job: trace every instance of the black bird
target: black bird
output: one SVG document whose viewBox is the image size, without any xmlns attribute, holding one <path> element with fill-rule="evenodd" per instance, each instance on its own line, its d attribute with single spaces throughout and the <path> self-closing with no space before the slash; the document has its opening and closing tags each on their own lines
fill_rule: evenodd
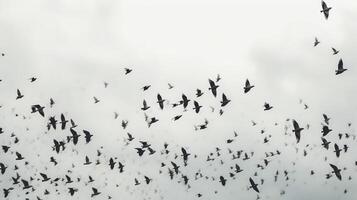
<svg viewBox="0 0 357 200">
<path fill-rule="evenodd" d="M 11 187 L 7 189 L 3 188 L 5 189 L 3 189 L 4 197 L 5 198 L 9 195 L 10 191 L 14 189 L 14 188 Z"/>
<path fill-rule="evenodd" d="M 118 165 L 119 173 L 123 173 L 124 165 L 120 162 L 118 162 L 119 167 Z"/>
<path fill-rule="evenodd" d="M 332 47 L 333 55 L 335 55 L 339 53 L 339 51 Z"/>
<path fill-rule="evenodd" d="M 340 149 L 338 145 L 335 143 L 334 146 L 335 151 L 333 152 L 335 152 L 337 157 L 341 156 L 340 155 L 340 151 L 341 153 L 342 149 Z"/>
<path fill-rule="evenodd" d="M 0 170 L 1 174 L 4 174 L 6 170 L 7 167 L 2 163 L 0 161 Z"/>
<path fill-rule="evenodd" d="M 174 171 L 177 175 L 179 172 L 179 166 L 175 163 L 171 161 L 171 163 L 174 168 Z"/>
<path fill-rule="evenodd" d="M 93 99 L 95 104 L 100 102 L 100 100 L 96 97 L 94 95 Z"/>
<path fill-rule="evenodd" d="M 128 73 L 132 72 L 132 69 L 126 68 L 124 68 L 125 72 L 125 75 L 130 74 Z"/>
<path fill-rule="evenodd" d="M 186 108 L 190 100 L 188 99 L 186 95 L 182 94 L 182 101 L 181 99 L 180 104 L 183 104 L 183 107 Z"/>
<path fill-rule="evenodd" d="M 235 172 L 238 173 L 242 172 L 243 171 L 238 164 L 235 164 Z"/>
<path fill-rule="evenodd" d="M 322 132 L 324 137 L 325 136 L 331 131 L 333 130 L 328 127 L 329 126 L 324 125 L 322 129 L 321 134 Z"/>
<path fill-rule="evenodd" d="M 325 114 L 323 114 L 324 121 L 328 126 L 329 124 L 329 122 L 330 118 Z"/>
<path fill-rule="evenodd" d="M 144 91 L 148 90 L 151 86 L 152 85 L 146 85 L 142 87 L 143 91 Z"/>
<path fill-rule="evenodd" d="M 44 112 L 44 108 L 46 108 L 37 104 L 36 105 L 32 105 L 31 108 L 32 112 L 31 110 L 31 113 L 39 112 L 40 114 L 40 115 L 44 117 L 45 116 Z"/>
<path fill-rule="evenodd" d="M 70 177 L 67 175 L 65 175 L 66 180 L 65 184 L 68 184 L 73 182 L 71 178 L 72 177 Z"/>
<path fill-rule="evenodd" d="M 246 80 L 244 89 L 244 93 L 246 93 L 250 91 L 254 86 L 253 84 L 252 86 L 247 78 Z"/>
<path fill-rule="evenodd" d="M 69 189 L 68 187 L 69 193 L 72 197 L 76 191 L 77 193 L 78 189 L 70 187 Z"/>
<path fill-rule="evenodd" d="M 204 94 L 200 89 L 196 89 L 196 97 L 199 97 L 203 95 Z"/>
<path fill-rule="evenodd" d="M 22 188 L 24 189 L 28 189 L 32 187 L 28 182 L 29 181 L 27 181 L 23 179 L 21 179 L 22 182 L 24 187 Z"/>
<path fill-rule="evenodd" d="M 42 182 L 46 182 L 47 181 L 51 179 L 45 174 L 43 173 L 40 173 L 40 174 L 42 178 Z"/>
<path fill-rule="evenodd" d="M 53 99 L 51 97 L 50 100 L 50 107 L 54 107 L 53 106 L 55 103 Z"/>
<path fill-rule="evenodd" d="M 252 178 L 249 178 L 249 179 L 251 186 L 250 187 L 254 189 L 258 194 L 259 192 L 259 190 L 257 186 L 259 185 L 255 183 Z"/>
<path fill-rule="evenodd" d="M 144 149 L 140 148 L 134 148 L 136 149 L 139 156 L 142 156 L 145 151 Z"/>
<path fill-rule="evenodd" d="M 140 109 L 144 111 L 150 108 L 150 106 L 147 106 L 147 104 L 145 100 L 143 100 L 143 107 Z"/>
<path fill-rule="evenodd" d="M 315 37 L 314 46 L 315 48 L 320 42 L 317 37 Z"/>
<path fill-rule="evenodd" d="M 332 174 L 333 172 L 340 181 L 342 179 L 341 175 L 340 171 L 341 173 L 341 169 L 340 169 L 336 166 L 332 164 L 329 165 L 331 166 L 333 170 Z"/>
<path fill-rule="evenodd" d="M 222 176 L 220 176 L 219 180 L 220 178 L 219 183 L 220 181 L 222 185 L 225 186 L 227 180 Z"/>
<path fill-rule="evenodd" d="M 322 6 L 322 10 L 320 12 L 324 14 L 326 20 L 327 20 L 329 16 L 329 12 L 332 8 L 327 6 L 327 4 L 323 1 L 321 2 Z"/>
<path fill-rule="evenodd" d="M 296 120 L 293 120 L 293 124 L 294 128 L 293 133 L 294 131 L 297 141 L 297 143 L 299 143 L 301 135 L 301 131 L 305 128 L 300 128 L 298 122 L 297 124 Z"/>
<path fill-rule="evenodd" d="M 112 158 L 110 158 L 109 163 L 110 169 L 113 170 L 115 165 L 114 159 Z"/>
<path fill-rule="evenodd" d="M 158 103 L 161 110 L 164 108 L 164 104 L 163 104 L 165 100 L 163 99 L 162 98 L 160 94 L 158 94 L 157 97 L 157 103 Z"/>
<path fill-rule="evenodd" d="M 64 115 L 63 114 L 62 112 L 61 117 L 61 123 L 60 121 L 61 125 L 61 129 L 64 130 L 68 121 L 69 120 L 66 120 Z"/>
<path fill-rule="evenodd" d="M 231 100 L 227 99 L 226 95 L 223 93 L 222 92 L 222 96 L 221 107 L 223 107 L 228 104 Z"/>
<path fill-rule="evenodd" d="M 51 116 L 49 119 L 48 128 L 48 131 L 52 125 L 53 129 L 56 129 L 57 119 L 56 121 L 55 116 Z"/>
<path fill-rule="evenodd" d="M 343 61 L 344 60 L 340 59 L 338 64 L 338 68 L 339 69 L 335 70 L 336 74 L 337 75 L 342 73 L 348 69 L 343 68 Z"/>
<path fill-rule="evenodd" d="M 268 103 L 264 103 L 264 111 L 265 111 L 269 110 L 273 108 L 273 106 L 272 106 Z"/>
<path fill-rule="evenodd" d="M 215 98 L 217 95 L 217 89 L 219 86 L 214 83 L 214 80 L 213 82 L 210 78 L 209 80 L 210 88 L 208 89 L 212 91 L 212 93 L 214 96 Z"/>
<path fill-rule="evenodd" d="M 217 82 L 219 82 L 221 79 L 220 74 L 217 74 L 216 81 Z"/>
<path fill-rule="evenodd" d="M 172 120 L 176 121 L 177 120 L 181 118 L 183 116 L 181 115 L 176 115 L 175 118 L 174 116 Z"/>
<path fill-rule="evenodd" d="M 84 165 L 88 165 L 92 163 L 92 161 L 91 163 L 88 157 L 88 156 L 85 157 L 85 161 Z"/>
<path fill-rule="evenodd" d="M 91 141 L 91 137 L 94 135 L 90 134 L 90 132 L 86 130 L 83 130 L 83 132 L 85 135 L 86 143 L 89 143 Z"/>
<path fill-rule="evenodd" d="M 325 138 L 321 138 L 322 142 L 323 142 L 322 145 L 324 148 L 328 150 L 329 148 L 329 144 L 332 142 L 328 142 Z"/>
<path fill-rule="evenodd" d="M 100 194 L 102 192 L 98 192 L 98 190 L 96 188 L 92 187 L 93 194 L 92 192 L 91 197 L 93 197 Z"/>
<path fill-rule="evenodd" d="M 191 154 L 187 153 L 187 152 L 182 146 L 181 150 L 182 152 L 182 156 L 184 161 L 184 165 L 187 166 L 188 156 Z"/>
<path fill-rule="evenodd" d="M 199 114 L 200 109 L 202 106 L 201 107 L 197 101 L 194 101 L 194 108 L 193 108 L 197 114 L 198 112 Z"/>
<path fill-rule="evenodd" d="M 149 184 L 150 183 L 152 179 L 148 178 L 150 177 L 144 176 L 146 184 Z"/>
<path fill-rule="evenodd" d="M 78 142 L 78 138 L 81 136 L 79 135 L 78 135 L 76 131 L 74 129 L 70 128 L 70 131 L 72 135 L 73 144 L 76 145 Z"/>
<path fill-rule="evenodd" d="M 25 158 L 18 152 L 16 152 L 16 157 L 17 155 L 16 160 L 23 160 Z"/>
<path fill-rule="evenodd" d="M 16 99 L 22 99 L 20 98 L 24 97 L 24 94 L 23 96 L 18 88 L 17 91 L 17 95 Z"/>
<path fill-rule="evenodd" d="M 173 89 L 174 87 L 172 84 L 168 83 L 168 85 L 169 89 Z"/>
<path fill-rule="evenodd" d="M 55 153 L 59 153 L 60 149 L 60 143 L 56 140 L 55 139 L 53 140 L 54 144 L 54 150 L 57 152 Z"/>
<path fill-rule="evenodd" d="M 2 148 L 5 154 L 6 153 L 7 153 L 10 148 L 9 146 L 3 145 L 2 144 Z"/>
<path fill-rule="evenodd" d="M 135 139 L 130 133 L 127 133 L 128 137 L 128 141 L 131 141 Z"/>
<path fill-rule="evenodd" d="M 31 77 L 30 80 L 30 82 L 33 82 L 37 80 L 37 78 L 35 77 Z"/>
</svg>

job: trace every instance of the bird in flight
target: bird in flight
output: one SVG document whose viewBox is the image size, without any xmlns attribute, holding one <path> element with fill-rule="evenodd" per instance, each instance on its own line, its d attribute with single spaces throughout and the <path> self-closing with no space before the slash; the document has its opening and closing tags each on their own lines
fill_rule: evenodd
<svg viewBox="0 0 357 200">
<path fill-rule="evenodd" d="M 294 127 L 293 131 L 295 134 L 297 141 L 297 143 L 299 143 L 301 135 L 301 131 L 305 128 L 300 128 L 300 127 L 296 120 L 293 120 L 293 127 Z"/>
<path fill-rule="evenodd" d="M 315 48 L 320 42 L 317 37 L 315 37 L 314 46 Z"/>
<path fill-rule="evenodd" d="M 19 89 L 17 89 L 17 95 L 16 99 L 20 99 L 24 97 L 24 94 L 23 96 Z"/>
<path fill-rule="evenodd" d="M 254 86 L 253 84 L 252 86 L 247 78 L 245 84 L 244 89 L 244 93 L 246 93 L 250 91 Z"/>
<path fill-rule="evenodd" d="M 264 106 L 264 111 L 265 111 L 269 110 L 273 108 L 274 107 L 269 104 L 269 103 L 265 103 Z"/>
<path fill-rule="evenodd" d="M 332 8 L 327 6 L 327 4 L 323 1 L 321 2 L 322 10 L 320 12 L 324 14 L 326 21 L 328 19 L 329 15 L 329 13 Z"/>
<path fill-rule="evenodd" d="M 337 75 L 342 73 L 348 69 L 343 68 L 343 64 L 344 66 L 343 61 L 344 60 L 340 59 L 338 64 L 338 68 L 339 69 L 335 70 L 336 74 Z"/>
<path fill-rule="evenodd" d="M 340 181 L 342 179 L 341 175 L 340 171 L 341 173 L 341 169 L 340 169 L 336 166 L 332 164 L 330 164 L 330 165 L 333 170 L 332 174 L 333 172 Z"/>
<path fill-rule="evenodd" d="M 125 72 L 125 75 L 130 74 L 128 73 L 132 72 L 132 69 L 126 68 L 124 68 Z"/>
<path fill-rule="evenodd" d="M 222 93 L 222 96 L 221 107 L 223 107 L 228 104 L 231 100 L 228 99 L 224 93 Z"/>
<path fill-rule="evenodd" d="M 333 55 L 335 55 L 339 53 L 339 51 L 332 47 Z"/>
<path fill-rule="evenodd" d="M 209 80 L 210 88 L 208 89 L 212 91 L 212 93 L 214 96 L 215 98 L 217 95 L 217 89 L 219 86 L 215 84 L 215 82 L 210 79 Z"/>
<path fill-rule="evenodd" d="M 165 100 L 163 99 L 162 98 L 160 94 L 158 94 L 157 97 L 157 103 L 158 103 L 161 110 L 164 108 L 164 104 L 163 104 Z"/>
<path fill-rule="evenodd" d="M 257 192 L 258 194 L 259 192 L 259 190 L 257 186 L 259 185 L 255 183 L 252 178 L 249 178 L 249 181 L 251 185 L 250 188 L 251 188 Z"/>
</svg>

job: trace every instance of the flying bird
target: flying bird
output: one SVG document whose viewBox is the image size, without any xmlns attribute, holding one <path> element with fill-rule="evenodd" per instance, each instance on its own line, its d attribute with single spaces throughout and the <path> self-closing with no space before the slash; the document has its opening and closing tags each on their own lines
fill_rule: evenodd
<svg viewBox="0 0 357 200">
<path fill-rule="evenodd" d="M 339 69 L 335 70 L 336 74 L 337 75 L 342 73 L 348 69 L 343 68 L 343 64 L 344 66 L 343 61 L 344 60 L 340 59 L 338 64 L 338 68 Z"/>
<path fill-rule="evenodd" d="M 333 172 L 339 180 L 342 180 L 341 173 L 340 174 L 341 170 L 342 169 L 340 169 L 336 166 L 332 164 L 330 164 L 330 165 L 333 170 L 332 174 Z"/>
<path fill-rule="evenodd" d="M 327 4 L 323 1 L 321 1 L 322 10 L 320 12 L 324 14 L 326 21 L 328 19 L 329 15 L 329 13 L 332 8 L 327 6 Z"/>
<path fill-rule="evenodd" d="M 335 55 L 339 53 L 339 51 L 332 47 L 333 55 Z"/>
<path fill-rule="evenodd" d="M 297 143 L 299 143 L 301 135 L 301 131 L 305 128 L 300 128 L 300 127 L 296 120 L 293 120 L 293 127 L 294 127 L 293 131 L 295 134 L 297 141 Z"/>
<path fill-rule="evenodd" d="M 259 190 L 257 186 L 259 185 L 255 183 L 252 178 L 249 178 L 249 181 L 251 185 L 250 188 L 251 188 L 257 192 L 258 194 L 259 192 Z"/>
<path fill-rule="evenodd" d="M 222 96 L 221 107 L 223 107 L 228 104 L 231 100 L 228 99 L 224 93 L 222 93 Z"/>
<path fill-rule="evenodd" d="M 160 94 L 158 94 L 157 97 L 157 103 L 158 103 L 161 110 L 164 108 L 164 104 L 163 104 L 165 100 L 163 99 L 162 98 Z"/>
<path fill-rule="evenodd" d="M 243 89 L 244 89 L 244 93 L 246 93 L 250 91 L 254 86 L 255 85 L 251 85 L 248 79 L 246 79 L 245 85 Z"/>
<path fill-rule="evenodd" d="M 126 68 L 124 68 L 125 72 L 125 75 L 130 74 L 128 73 L 132 72 L 132 69 Z"/>
<path fill-rule="evenodd" d="M 314 46 L 315 48 L 320 42 L 317 37 L 315 37 Z"/>
<path fill-rule="evenodd" d="M 23 96 L 19 89 L 17 89 L 17 95 L 16 99 L 20 99 L 24 97 L 24 94 Z"/>
<path fill-rule="evenodd" d="M 217 89 L 219 86 L 214 83 L 214 80 L 213 82 L 210 78 L 209 81 L 210 86 L 209 90 L 211 90 L 211 91 L 215 98 L 217 95 Z"/>
</svg>

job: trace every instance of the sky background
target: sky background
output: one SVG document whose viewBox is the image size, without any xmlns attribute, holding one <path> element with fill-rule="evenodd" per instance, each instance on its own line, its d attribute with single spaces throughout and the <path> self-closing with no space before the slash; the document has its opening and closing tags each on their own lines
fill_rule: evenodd
<svg viewBox="0 0 357 200">
<path fill-rule="evenodd" d="M 357 120 L 357 98 L 355 46 L 357 42 L 357 2 L 350 0 L 326 1 L 332 8 L 328 21 L 322 16 L 320 0 L 273 0 L 269 1 L 213 0 L 132 0 L 128 1 L 100 0 L 73 1 L 67 0 L 53 1 L 35 0 L 30 2 L 0 0 L 0 51 L 6 54 L 0 58 L 1 124 L 7 136 L 14 132 L 22 141 L 13 147 L 33 163 L 20 169 L 21 173 L 44 171 L 58 177 L 74 163 L 78 165 L 72 174 L 86 178 L 88 174 L 97 175 L 96 185 L 104 194 L 96 199 L 105 199 L 107 194 L 117 198 L 134 199 L 195 199 L 195 193 L 205 193 L 205 199 L 256 199 L 256 192 L 246 190 L 249 177 L 254 176 L 256 162 L 261 162 L 265 151 L 281 150 L 283 154 L 272 161 L 270 166 L 256 177 L 265 179 L 266 183 L 260 187 L 262 199 L 352 199 L 357 197 L 354 162 L 356 158 L 355 141 L 339 141 L 340 145 L 347 144 L 352 148 L 338 160 L 331 151 L 322 150 L 320 144 L 322 112 L 331 117 L 331 142 L 337 142 L 337 133 L 354 133 Z M 149 141 L 158 152 L 166 141 L 173 151 L 179 154 L 181 146 L 200 157 L 182 171 L 191 175 L 199 169 L 206 169 L 211 176 L 227 175 L 229 168 L 206 164 L 204 160 L 216 147 L 241 149 L 258 154 L 253 160 L 239 163 L 246 171 L 223 187 L 216 181 L 192 181 L 190 191 L 176 181 L 170 181 L 168 175 L 158 174 L 160 162 L 173 160 L 157 155 L 140 159 L 132 148 L 139 147 L 138 140 L 126 147 L 123 142 L 127 132 L 132 133 L 137 139 Z M 57 157 L 63 166 L 57 168 L 48 163 L 53 138 L 64 138 L 60 131 L 51 131 L 45 134 L 47 120 L 29 113 L 32 104 L 45 105 L 48 116 L 64 114 L 78 123 L 81 129 L 91 130 L 94 135 L 91 145 L 80 144 L 72 148 L 78 152 L 65 152 Z M 160 111 L 156 103 L 156 94 L 160 94 L 171 103 L 178 101 L 183 93 L 194 100 L 196 87 L 206 93 L 198 100 L 203 106 L 201 114 L 193 113 L 191 103 L 186 113 L 181 108 L 168 108 Z M 127 173 L 120 175 L 110 172 L 108 166 L 82 167 L 85 155 L 95 157 L 96 151 L 102 145 L 105 159 L 115 156 L 127 165 Z M 286 118 L 295 119 L 304 127 L 309 123 L 310 129 L 303 131 L 301 142 L 298 146 L 291 132 L 291 122 Z M 337 181 L 335 177 L 325 180 L 325 174 L 331 171 L 329 163 L 347 167 L 343 181 Z M 289 169 L 295 182 L 272 183 L 276 169 Z M 141 109 L 143 98 L 152 107 L 146 114 L 159 118 L 159 122 L 148 129 Z M 224 108 L 224 114 L 211 113 L 209 106 L 218 108 L 222 91 L 233 101 Z M 221 75 L 218 98 L 214 98 L 208 90 L 208 78 L 215 79 L 217 74 Z M 150 175 L 154 180 L 150 186 L 134 187 L 134 177 L 141 177 L 138 173 Z M 90 187 L 76 185 L 80 190 L 74 199 L 87 199 L 90 193 Z M 348 71 L 336 77 L 334 72 L 341 57 Z M 206 117 L 210 123 L 207 130 L 194 132 L 194 125 L 203 123 Z M 243 87 L 247 77 L 255 86 L 250 93 L 244 95 Z M 11 187 L 10 176 L 14 175 L 10 173 L 0 183 L 0 188 Z M 264 135 L 260 134 L 261 129 L 272 135 L 271 143 L 263 144 Z M 233 137 L 233 130 L 240 134 L 233 144 L 226 144 L 226 140 Z M 17 87 L 25 95 L 23 99 L 15 101 Z M 303 157 L 302 152 L 308 143 L 312 147 L 307 157 Z M 25 194 L 13 192 L 11 199 L 23 199 Z M 264 101 L 275 107 L 270 111 L 263 111 Z M 4 155 L 3 160 L 11 166 L 14 157 Z M 61 186 L 61 197 L 68 198 L 66 186 Z M 129 120 L 129 125 L 125 131 L 121 126 L 121 120 Z M 11 138 L 3 136 L 0 140 L 3 144 L 10 144 Z M 172 123 L 172 117 L 183 113 L 182 119 Z M 145 94 L 140 88 L 149 83 L 151 87 Z M 53 109 L 49 108 L 49 97 L 57 103 Z M 322 42 L 316 47 L 312 47 L 316 36 Z M 133 69 L 132 73 L 124 75 L 124 67 Z M 93 104 L 93 95 L 102 100 L 97 104 Z M 331 47 L 341 51 L 333 57 Z M 119 189 L 105 184 L 120 183 Z M 28 82 L 33 75 L 39 79 L 33 83 Z M 59 199 L 53 192 L 47 199 Z M 167 82 L 175 86 L 172 90 L 168 90 Z M 288 126 L 288 135 L 284 135 L 284 125 Z M 312 168 L 317 173 L 313 176 L 308 175 Z M 114 111 L 119 113 L 118 119 L 114 120 Z M 251 120 L 257 121 L 257 126 L 252 127 Z M 227 163 L 236 163 L 226 156 Z M 282 189 L 287 193 L 283 196 L 279 196 Z M 104 88 L 104 81 L 109 83 L 108 88 Z M 16 113 L 27 118 L 14 117 Z M 328 161 L 323 161 L 323 156 L 328 156 Z M 310 107 L 305 111 L 304 102 Z M 47 187 L 38 183 L 37 188 Z M 345 187 L 349 193 L 342 194 Z M 350 174 L 353 180 L 346 180 Z"/>
</svg>

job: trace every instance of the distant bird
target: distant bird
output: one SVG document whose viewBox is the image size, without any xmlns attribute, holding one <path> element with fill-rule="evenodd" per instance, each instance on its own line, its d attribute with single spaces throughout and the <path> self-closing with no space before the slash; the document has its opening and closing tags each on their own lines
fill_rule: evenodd
<svg viewBox="0 0 357 200">
<path fill-rule="evenodd" d="M 51 179 L 45 174 L 41 173 L 40 174 L 42 178 L 42 182 L 45 182 Z"/>
<path fill-rule="evenodd" d="M 196 97 L 199 97 L 203 95 L 204 94 L 200 89 L 196 89 Z"/>
<path fill-rule="evenodd" d="M 132 69 L 126 68 L 124 68 L 125 72 L 125 75 L 130 74 L 128 73 L 132 72 Z"/>
<path fill-rule="evenodd" d="M 244 93 L 246 93 L 250 91 L 254 86 L 253 84 L 252 86 L 247 78 L 245 84 L 244 89 Z"/>
<path fill-rule="evenodd" d="M 84 165 L 88 165 L 92 163 L 89 159 L 89 157 L 87 156 L 85 157 L 85 161 Z"/>
<path fill-rule="evenodd" d="M 295 121 L 297 120 L 293 120 L 293 127 L 294 127 L 293 131 L 295 134 L 297 141 L 297 143 L 299 143 L 301 135 L 301 131 L 305 128 L 300 128 L 299 124 Z"/>
<path fill-rule="evenodd" d="M 50 100 L 50 107 L 54 107 L 53 106 L 55 103 L 53 99 L 51 97 Z"/>
<path fill-rule="evenodd" d="M 145 151 L 144 149 L 140 148 L 134 148 L 136 149 L 139 156 L 142 156 Z"/>
<path fill-rule="evenodd" d="M 330 164 L 330 165 L 333 170 L 332 174 L 333 172 L 340 181 L 342 179 L 341 175 L 340 171 L 341 173 L 341 169 L 340 169 L 336 166 L 332 164 Z"/>
<path fill-rule="evenodd" d="M 339 51 L 332 47 L 333 55 L 335 55 L 339 53 Z"/>
<path fill-rule="evenodd" d="M 104 81 L 104 88 L 107 88 L 109 84 L 109 83 Z"/>
<path fill-rule="evenodd" d="M 323 114 L 324 121 L 328 126 L 329 124 L 329 122 L 330 118 L 325 114 Z"/>
<path fill-rule="evenodd" d="M 14 153 L 16 154 L 16 159 L 14 160 L 22 160 L 25 158 L 18 152 Z"/>
<path fill-rule="evenodd" d="M 184 165 L 187 166 L 188 156 L 190 155 L 186 150 L 186 149 L 182 147 L 181 149 L 182 155 L 184 161 Z"/>
<path fill-rule="evenodd" d="M 150 177 L 144 176 L 146 184 L 149 184 L 150 183 L 152 179 L 148 178 Z"/>
<path fill-rule="evenodd" d="M 325 138 L 321 138 L 322 142 L 323 142 L 322 145 L 324 148 L 328 150 L 329 148 L 330 141 L 329 143 Z"/>
<path fill-rule="evenodd" d="M 66 120 L 64 115 L 62 113 L 61 116 L 61 123 L 60 121 L 61 125 L 61 129 L 64 130 L 68 121 L 69 120 Z"/>
<path fill-rule="evenodd" d="M 142 87 L 143 91 L 144 91 L 148 90 L 151 86 L 152 85 L 146 85 Z"/>
<path fill-rule="evenodd" d="M 331 131 L 333 130 L 331 129 L 326 125 L 324 125 L 322 131 L 320 132 L 324 134 L 322 135 L 325 136 Z"/>
<path fill-rule="evenodd" d="M 320 42 L 317 37 L 315 37 L 314 46 L 315 48 Z"/>
<path fill-rule="evenodd" d="M 95 104 L 100 102 L 100 100 L 96 97 L 94 95 L 93 99 Z"/>
<path fill-rule="evenodd" d="M 227 180 L 222 176 L 220 176 L 219 181 L 219 183 L 220 181 L 222 185 L 225 186 Z"/>
<path fill-rule="evenodd" d="M 37 80 L 37 78 L 35 77 L 31 77 L 30 80 L 30 82 L 33 82 Z"/>
<path fill-rule="evenodd" d="M 224 93 L 222 93 L 222 96 L 221 107 L 223 107 L 228 104 L 231 100 L 228 99 Z"/>
<path fill-rule="evenodd" d="M 165 100 L 163 99 L 162 98 L 160 94 L 158 94 L 157 97 L 157 103 L 158 103 L 161 110 L 164 108 L 164 104 L 163 104 Z"/>
<path fill-rule="evenodd" d="M 340 59 L 338 64 L 338 68 L 339 69 L 335 70 L 336 74 L 337 75 L 342 73 L 348 69 L 343 68 L 343 64 L 344 66 L 343 61 L 344 60 Z"/>
<path fill-rule="evenodd" d="M 85 135 L 86 143 L 89 143 L 91 141 L 91 137 L 94 135 L 90 134 L 90 132 L 86 130 L 83 130 L 83 132 Z"/>
<path fill-rule="evenodd" d="M 209 80 L 210 87 L 209 90 L 211 90 L 211 91 L 215 98 L 217 95 L 217 89 L 219 86 L 215 84 L 215 82 L 210 79 Z"/>
<path fill-rule="evenodd" d="M 91 197 L 92 197 L 96 196 L 100 194 L 100 192 L 98 192 L 98 190 L 96 188 L 92 187 L 93 194 L 92 192 Z"/>
<path fill-rule="evenodd" d="M 24 97 L 24 94 L 23 96 L 19 89 L 17 89 L 17 95 L 16 99 L 20 99 Z"/>
<path fill-rule="evenodd" d="M 217 74 L 216 81 L 217 82 L 219 82 L 221 79 L 220 74 Z"/>
<path fill-rule="evenodd" d="M 28 189 L 33 187 L 28 183 L 29 182 L 23 179 L 21 180 L 23 184 L 23 189 Z"/>
<path fill-rule="evenodd" d="M 323 1 L 321 2 L 322 8 L 322 10 L 320 12 L 324 14 L 326 21 L 328 19 L 329 15 L 329 13 L 332 8 L 327 6 L 327 4 Z"/>
<path fill-rule="evenodd" d="M 174 87 L 172 84 L 168 83 L 168 87 L 169 89 L 173 89 Z"/>
<path fill-rule="evenodd" d="M 264 111 L 265 111 L 269 110 L 273 108 L 273 106 L 272 106 L 268 103 L 264 103 Z"/>
<path fill-rule="evenodd" d="M 177 120 L 181 118 L 183 116 L 181 115 L 176 115 L 172 120 L 176 121 Z"/>
<path fill-rule="evenodd" d="M 146 100 L 143 100 L 143 107 L 140 109 L 144 111 L 150 108 L 150 106 L 147 106 Z"/>
<path fill-rule="evenodd" d="M 4 174 L 6 170 L 7 167 L 2 163 L 0 161 L 0 170 L 1 174 Z"/>
<path fill-rule="evenodd" d="M 184 108 L 186 108 L 190 100 L 190 98 L 189 100 L 185 94 L 182 94 L 182 99 L 179 103 L 183 105 Z"/>
<path fill-rule="evenodd" d="M 200 110 L 202 106 L 200 105 L 199 104 L 197 101 L 194 101 L 194 108 L 193 108 L 197 114 L 198 113 L 199 113 Z"/>
<path fill-rule="evenodd" d="M 259 192 L 259 190 L 257 186 L 259 185 L 255 183 L 252 178 L 249 178 L 249 181 L 251 185 L 250 188 L 251 188 L 257 192 L 258 194 Z"/>
<path fill-rule="evenodd" d="M 114 112 L 114 119 L 117 119 L 119 116 L 120 115 L 116 112 Z"/>
<path fill-rule="evenodd" d="M 335 143 L 334 148 L 335 150 L 334 151 L 337 157 L 341 156 L 340 155 L 340 151 L 341 153 L 342 149 L 340 149 L 338 145 Z"/>
</svg>

